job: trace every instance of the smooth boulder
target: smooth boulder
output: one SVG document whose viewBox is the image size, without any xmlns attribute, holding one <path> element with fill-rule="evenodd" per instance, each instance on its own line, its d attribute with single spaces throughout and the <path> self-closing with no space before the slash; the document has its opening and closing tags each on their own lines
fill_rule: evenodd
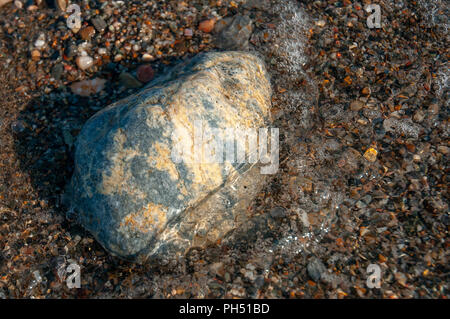
<svg viewBox="0 0 450 319">
<path fill-rule="evenodd" d="M 215 52 L 200 55 L 175 67 L 168 73 L 154 80 L 139 93 L 108 106 L 89 119 L 78 136 L 75 145 L 75 167 L 73 176 L 66 193 L 69 209 L 81 224 L 111 253 L 126 259 L 141 262 L 158 259 L 164 261 L 184 255 L 191 247 L 203 247 L 220 239 L 250 217 L 248 206 L 264 184 L 266 176 L 261 173 L 260 164 L 228 161 L 198 161 L 195 152 L 185 152 L 194 149 L 196 124 L 201 123 L 203 130 L 213 129 L 224 140 L 228 140 L 226 128 L 252 129 L 270 126 L 271 85 L 264 64 L 260 59 L 249 53 L 239 52 Z M 236 133 L 236 144 L 245 143 L 245 138 Z M 207 144 L 207 138 L 200 143 Z"/>
</svg>

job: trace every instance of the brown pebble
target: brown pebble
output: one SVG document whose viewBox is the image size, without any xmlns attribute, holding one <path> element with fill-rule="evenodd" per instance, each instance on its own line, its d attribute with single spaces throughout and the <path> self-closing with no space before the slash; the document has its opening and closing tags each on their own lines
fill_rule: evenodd
<svg viewBox="0 0 450 319">
<path fill-rule="evenodd" d="M 144 83 L 146 83 L 150 81 L 154 78 L 154 71 L 150 65 L 146 64 L 147 65 L 142 65 L 138 67 L 136 75 L 137 75 L 138 80 Z"/>
<path fill-rule="evenodd" d="M 94 27 L 90 26 L 87 26 L 80 31 L 80 35 L 82 39 L 86 41 L 90 40 L 95 33 L 95 31 Z"/>
<path fill-rule="evenodd" d="M 208 33 L 209 33 L 214 29 L 215 23 L 215 19 L 208 19 L 210 20 L 205 20 L 201 22 L 200 23 L 198 29 L 203 32 Z"/>
<path fill-rule="evenodd" d="M 356 101 L 358 100 L 354 101 L 350 104 L 350 109 L 353 111 L 357 111 L 361 110 L 364 106 L 364 103 L 360 101 Z"/>
<path fill-rule="evenodd" d="M 33 61 L 39 61 L 41 56 L 40 52 L 38 51 L 40 50 L 33 50 L 31 53 L 31 57 Z"/>
<path fill-rule="evenodd" d="M 370 88 L 366 87 L 362 89 L 362 94 L 365 95 L 370 95 L 371 91 Z"/>
</svg>

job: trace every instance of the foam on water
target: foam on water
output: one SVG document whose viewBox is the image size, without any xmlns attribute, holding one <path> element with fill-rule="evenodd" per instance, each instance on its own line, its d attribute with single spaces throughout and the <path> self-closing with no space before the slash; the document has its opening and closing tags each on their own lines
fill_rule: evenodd
<svg viewBox="0 0 450 319">
<path fill-rule="evenodd" d="M 305 53 L 306 41 L 306 37 L 302 36 L 307 32 L 309 20 L 307 16 L 298 6 L 294 1 L 281 1 L 273 9 L 274 13 L 279 15 L 280 22 L 272 32 L 272 36 L 275 41 L 275 46 L 278 56 L 278 62 L 277 66 L 281 71 L 285 71 L 287 76 L 292 78 L 298 76 L 298 73 L 304 73 L 303 68 L 307 61 Z"/>
<path fill-rule="evenodd" d="M 442 67 L 438 72 L 436 79 L 435 78 L 435 83 L 437 87 L 437 93 L 439 97 L 441 97 L 445 98 L 443 95 L 448 91 L 449 87 L 449 79 L 450 71 L 447 63 L 442 66 Z"/>
<path fill-rule="evenodd" d="M 419 0 L 418 4 L 423 10 L 426 14 L 427 22 L 430 26 L 437 26 L 446 33 L 448 33 L 449 21 L 449 14 L 450 12 L 448 0 Z"/>
<path fill-rule="evenodd" d="M 285 92 L 277 96 L 283 109 L 291 111 L 298 111 L 303 112 L 304 123 L 302 123 L 305 128 L 309 128 L 309 106 L 304 102 L 312 100 L 311 96 L 316 93 L 314 89 L 304 90 L 298 88 L 298 83 L 304 79 L 310 84 L 312 84 L 304 69 L 304 67 L 308 60 L 307 55 L 305 52 L 307 45 L 307 33 L 311 24 L 309 17 L 299 6 L 296 1 L 287 0 L 289 1 L 273 1 L 270 7 L 270 12 L 275 18 L 272 29 L 267 30 L 270 40 L 265 44 L 257 48 L 258 52 L 263 55 L 266 59 L 267 64 L 272 77 L 273 86 L 277 89 L 281 89 Z"/>
<path fill-rule="evenodd" d="M 449 32 L 448 34 L 449 24 L 450 7 L 448 0 L 419 0 L 418 4 L 423 10 L 426 23 L 429 27 L 436 27 L 437 32 L 441 33 L 443 40 L 448 42 L 449 38 Z M 449 103 L 446 94 L 448 94 L 449 84 L 449 67 L 447 62 L 443 62 L 437 73 L 437 77 L 433 80 L 437 88 L 436 92 L 438 97 L 444 99 L 446 106 Z"/>
<path fill-rule="evenodd" d="M 254 221 L 254 226 L 240 230 L 245 243 L 253 243 L 247 252 L 250 259 L 258 261 L 277 257 L 293 258 L 299 254 L 313 249 L 328 232 L 338 209 L 345 196 L 331 184 L 338 176 L 324 163 L 330 159 L 330 154 L 325 148 L 333 148 L 332 142 L 325 140 L 311 129 L 314 124 L 314 111 L 317 95 L 317 87 L 313 79 L 308 76 L 305 67 L 309 61 L 307 51 L 308 31 L 311 26 L 311 20 L 296 1 L 273 1 L 270 10 L 274 18 L 272 28 L 268 30 L 270 38 L 255 49 L 265 59 L 274 89 L 274 108 L 283 110 L 280 121 L 288 126 L 280 129 L 286 137 L 286 144 L 281 147 L 283 152 L 288 153 L 290 142 L 297 143 L 295 136 L 312 134 L 308 143 L 314 147 L 315 159 L 312 160 L 307 148 L 290 157 L 287 164 L 296 172 L 297 183 L 289 190 L 289 182 L 282 177 L 282 181 L 275 182 L 274 187 L 281 187 L 279 200 L 273 204 L 283 206 L 283 203 L 289 203 L 285 219 L 272 220 L 271 213 L 266 211 Z M 303 191 L 302 180 L 311 182 L 313 190 Z M 279 176 L 288 176 L 285 172 L 279 172 Z M 295 198 L 289 197 L 288 193 L 295 193 Z M 252 241 L 245 237 L 256 235 Z M 300 82 L 307 83 L 299 86 Z"/>
</svg>

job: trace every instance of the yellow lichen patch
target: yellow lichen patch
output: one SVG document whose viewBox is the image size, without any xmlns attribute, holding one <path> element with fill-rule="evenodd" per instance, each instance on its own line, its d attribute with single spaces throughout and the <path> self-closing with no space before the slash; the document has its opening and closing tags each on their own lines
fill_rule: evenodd
<svg viewBox="0 0 450 319">
<path fill-rule="evenodd" d="M 133 229 L 142 233 L 147 233 L 153 231 L 161 230 L 165 224 L 167 220 L 167 208 L 159 204 L 150 203 L 139 212 L 130 214 L 124 218 L 121 224 L 122 227 L 129 227 Z"/>
<path fill-rule="evenodd" d="M 182 151 L 177 153 L 180 161 L 184 164 L 193 181 L 189 191 L 195 199 L 198 194 L 214 190 L 222 184 L 227 176 L 223 176 L 223 163 L 203 163 L 205 140 L 201 150 L 196 149 L 194 141 L 195 123 L 201 122 L 203 126 L 202 131 L 208 131 L 208 118 L 220 118 L 219 129 L 224 131 L 228 128 L 256 128 L 264 126 L 264 118 L 249 108 L 249 103 L 257 103 L 261 109 L 261 113 L 265 116 L 269 114 L 270 98 L 270 86 L 261 67 L 255 70 L 246 64 L 243 65 L 241 74 L 235 74 L 239 92 L 232 94 L 225 87 L 216 84 L 222 80 L 218 77 L 221 72 L 212 71 L 221 64 L 233 60 L 231 56 L 225 56 L 203 66 L 207 69 L 190 77 L 171 97 L 170 107 L 165 110 L 164 116 L 171 121 L 171 131 L 172 148 L 181 146 Z M 155 168 L 166 170 L 174 177 L 175 166 L 173 158 L 167 160 L 167 157 L 173 155 L 168 152 L 160 156 Z M 247 90 L 251 85 L 249 79 L 256 77 L 263 84 L 267 83 L 268 90 Z M 209 109 L 200 98 L 196 99 L 190 95 L 197 91 L 206 92 L 208 101 L 214 105 L 214 109 Z M 183 195 L 187 194 L 180 180 L 178 187 Z M 152 156 L 151 160 L 155 161 L 157 156 Z"/>
<path fill-rule="evenodd" d="M 108 172 L 104 171 L 102 174 L 102 183 L 97 186 L 97 191 L 104 195 L 120 194 L 127 193 L 133 196 L 137 199 L 142 199 L 147 198 L 145 194 L 131 183 L 129 183 L 132 177 L 129 169 L 131 160 L 136 156 L 140 155 L 138 151 L 134 149 L 124 148 L 123 146 L 126 141 L 126 137 L 122 130 L 118 130 L 113 139 L 115 144 L 118 146 L 107 156 L 111 159 L 112 166 Z"/>
<path fill-rule="evenodd" d="M 113 139 L 117 146 L 107 157 L 111 159 L 112 163 L 112 166 L 109 172 L 103 172 L 102 177 L 102 183 L 96 188 L 100 193 L 106 195 L 110 195 L 116 193 L 120 193 L 124 191 L 123 187 L 127 185 L 126 181 L 130 179 L 131 175 L 128 168 L 128 162 L 134 157 L 138 155 L 138 151 L 131 149 L 125 149 L 123 146 L 126 141 L 126 137 L 122 130 L 118 130 Z"/>
<path fill-rule="evenodd" d="M 149 165 L 157 169 L 162 171 L 166 171 L 170 176 L 172 180 L 179 180 L 179 175 L 177 169 L 171 158 L 171 151 L 168 146 L 158 142 L 157 141 L 154 145 L 155 154 L 149 157 L 148 160 Z"/>
<path fill-rule="evenodd" d="M 151 128 L 158 127 L 164 127 L 167 123 L 167 119 L 165 111 L 158 105 L 153 105 L 153 106 L 145 108 L 144 108 L 146 111 L 148 115 L 146 121 L 147 126 Z"/>
</svg>

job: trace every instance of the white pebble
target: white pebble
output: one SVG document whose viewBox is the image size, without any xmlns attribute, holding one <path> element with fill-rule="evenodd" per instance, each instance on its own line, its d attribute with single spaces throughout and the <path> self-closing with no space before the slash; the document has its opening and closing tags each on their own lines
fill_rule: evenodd
<svg viewBox="0 0 450 319">
<path fill-rule="evenodd" d="M 89 56 L 85 55 L 86 56 L 81 56 L 76 59 L 77 66 L 82 70 L 85 70 L 92 66 L 94 62 L 93 58 Z"/>
<path fill-rule="evenodd" d="M 38 38 L 35 42 L 34 45 L 35 47 L 40 49 L 40 48 L 44 47 L 45 43 L 46 43 L 45 40 L 45 34 L 41 33 Z"/>
</svg>

